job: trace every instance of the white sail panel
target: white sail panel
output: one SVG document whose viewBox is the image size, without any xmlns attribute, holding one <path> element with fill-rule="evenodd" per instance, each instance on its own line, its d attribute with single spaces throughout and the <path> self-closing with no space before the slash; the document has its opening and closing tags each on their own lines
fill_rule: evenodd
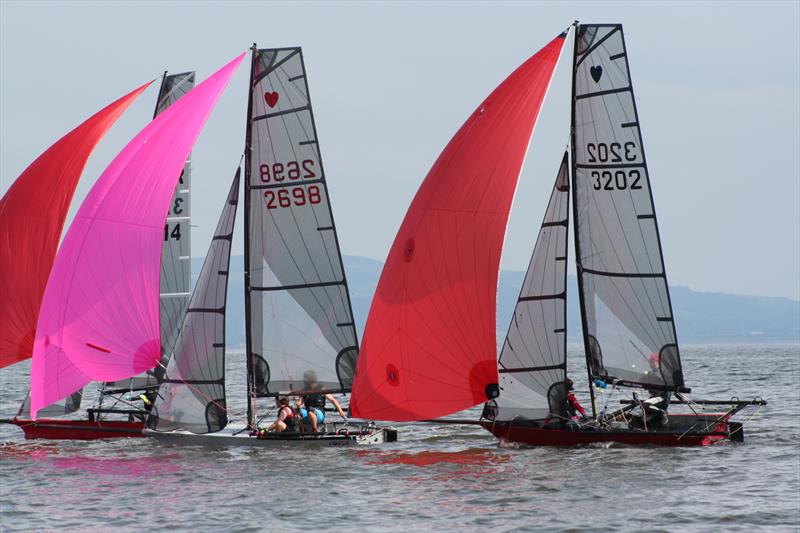
<svg viewBox="0 0 800 533">
<path fill-rule="evenodd" d="M 237 207 L 240 170 L 237 171 L 187 310 L 156 399 L 149 425 L 159 431 L 182 429 L 197 433 L 205 433 L 219 431 L 227 425 L 227 411 L 225 391 L 225 312 L 231 247 Z"/>
<path fill-rule="evenodd" d="M 574 181 L 577 260 L 585 323 L 586 346 L 592 375 L 617 379 L 658 388 L 682 388 L 683 381 L 661 248 L 621 25 L 580 25 L 576 39 L 574 77 Z"/>
<path fill-rule="evenodd" d="M 561 163 L 509 329 L 499 357 L 500 386 L 501 390 L 494 419 L 505 421 L 520 417 L 531 420 L 542 420 L 553 414 L 563 416 L 566 406 L 566 268 L 568 237 L 569 193 L 568 157 L 565 152 Z"/>
<path fill-rule="evenodd" d="M 257 394 L 266 395 L 303 388 L 303 374 L 313 370 L 319 384 L 330 391 L 347 391 L 351 385 L 358 349 L 353 317 L 321 160 L 301 50 L 297 48 L 257 50 L 254 54 L 252 81 L 248 196 L 247 241 L 249 344 L 251 383 Z"/>
</svg>

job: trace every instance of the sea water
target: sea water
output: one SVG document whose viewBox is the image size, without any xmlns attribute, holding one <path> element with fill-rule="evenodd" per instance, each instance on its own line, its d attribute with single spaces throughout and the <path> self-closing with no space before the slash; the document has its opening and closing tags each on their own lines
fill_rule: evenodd
<svg viewBox="0 0 800 533">
<path fill-rule="evenodd" d="M 504 445 L 479 427 L 396 423 L 400 439 L 395 443 L 359 448 L 208 449 L 199 447 L 163 447 L 149 439 L 124 439 L 108 441 L 26 441 L 16 426 L 0 425 L 0 530 L 5 531 L 230 531 L 580 531 L 797 531 L 800 526 L 800 387 L 800 347 L 796 345 L 687 345 L 681 350 L 686 378 L 695 399 L 766 398 L 770 405 L 738 415 L 745 424 L 745 444 L 726 443 L 704 448 L 633 447 L 618 445 L 571 448 L 526 448 Z M 29 365 L 21 364 L 0 371 L 0 417 L 12 417 L 25 393 Z M 243 410 L 244 355 L 228 355 L 228 397 L 234 419 Z M 575 369 L 576 387 L 585 389 L 585 373 Z M 572 362 L 581 360 L 578 346 L 569 348 Z"/>
</svg>

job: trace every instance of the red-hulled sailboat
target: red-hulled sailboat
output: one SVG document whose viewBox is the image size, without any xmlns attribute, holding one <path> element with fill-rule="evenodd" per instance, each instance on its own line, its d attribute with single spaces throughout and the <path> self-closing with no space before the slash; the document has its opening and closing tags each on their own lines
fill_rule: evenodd
<svg viewBox="0 0 800 533">
<path fill-rule="evenodd" d="M 581 25 L 575 24 L 513 73 L 479 107 L 444 150 L 417 193 L 389 253 L 369 315 L 350 405 L 354 415 L 396 421 L 424 420 L 447 415 L 485 402 L 481 425 L 501 439 L 532 445 L 574 445 L 614 441 L 628 444 L 703 445 L 726 439 L 742 440 L 742 425 L 729 419 L 742 408 L 765 401 L 691 401 L 687 400 L 667 283 L 621 25 Z M 573 35 L 572 139 L 562 162 L 499 362 L 499 380 L 495 338 L 495 302 L 501 245 L 514 191 L 534 122 L 567 34 Z M 570 198 L 573 203 L 580 301 L 593 416 L 579 417 L 566 366 L 566 267 Z M 607 400 L 599 410 L 597 396 L 619 397 L 625 390 L 633 393 L 612 411 Z M 691 411 L 674 415 L 668 408 L 682 403 Z M 703 413 L 705 406 L 726 407 L 721 413 Z"/>
<path fill-rule="evenodd" d="M 146 410 L 123 396 L 155 392 L 158 376 L 149 371 L 161 363 L 164 337 L 174 339 L 188 300 L 189 284 L 188 217 L 176 216 L 188 211 L 188 153 L 204 122 L 241 57 L 226 66 L 190 98 L 159 117 L 159 113 L 192 89 L 194 73 L 164 76 L 155 118 L 113 161 L 86 197 L 56 257 L 55 250 L 72 193 L 90 151 L 105 131 L 147 84 L 95 115 L 48 150 L 15 183 L 3 199 L 2 217 L 16 223 L 25 198 L 42 185 L 41 176 L 52 166 L 64 165 L 64 151 L 83 155 L 79 166 L 73 163 L 60 208 L 46 223 L 52 245 L 37 286 L 16 293 L 26 302 L 1 309 L 11 317 L 26 316 L 16 331 L 3 332 L 3 363 L 30 357 L 33 352 L 32 389 L 15 418 L 10 421 L 23 429 L 27 438 L 82 439 L 140 437 Z M 79 410 L 83 387 L 91 381 L 103 382 L 99 405 L 87 410 L 87 419 L 48 418 Z M 41 235 L 15 235 L 3 241 L 3 272 L 14 268 L 6 258 L 38 243 Z M 13 342 L 24 329 L 27 334 L 14 352 Z M 158 247 L 162 260 L 144 261 Z M 118 351 L 134 354 L 132 362 L 116 356 Z M 109 322 L 129 329 L 116 335 Z M 161 323 L 161 338 L 150 339 Z M 104 399 L 115 402 L 111 407 L 101 405 Z M 105 249 L 107 242 L 114 242 L 114 250 Z M 161 278 L 161 306 L 157 300 Z M 184 297 L 174 305 L 176 293 Z M 17 211 L 5 209 L 9 205 L 18 207 Z M 149 291 L 154 279 L 156 292 Z M 165 226 L 163 212 L 169 212 Z M 171 291 L 171 284 L 183 291 Z M 171 301 L 165 304 L 164 292 Z M 157 235 L 154 240 L 141 237 Z M 123 414 L 127 419 L 112 418 Z"/>
</svg>

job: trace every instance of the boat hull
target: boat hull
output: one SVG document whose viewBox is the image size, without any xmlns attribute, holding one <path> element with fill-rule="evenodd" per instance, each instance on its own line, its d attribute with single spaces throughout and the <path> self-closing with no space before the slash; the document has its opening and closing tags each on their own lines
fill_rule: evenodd
<svg viewBox="0 0 800 533">
<path fill-rule="evenodd" d="M 92 440 L 122 438 L 137 438 L 142 437 L 143 421 L 106 420 L 93 421 L 87 420 L 41 419 L 34 420 L 15 418 L 10 421 L 22 429 L 26 439 L 79 440 Z"/>
<path fill-rule="evenodd" d="M 373 427 L 364 427 L 361 431 L 349 432 L 343 431 L 311 434 L 293 433 L 269 433 L 262 436 L 255 436 L 243 428 L 226 428 L 219 432 L 204 434 L 196 434 L 185 431 L 178 431 L 160 432 L 144 428 L 144 436 L 155 438 L 161 445 L 192 446 L 223 447 L 239 446 L 252 447 L 299 446 L 310 447 L 343 447 L 379 444 L 387 442 L 394 442 L 398 439 L 396 430 L 388 428 Z"/>
<path fill-rule="evenodd" d="M 502 441 L 534 446 L 576 446 L 600 443 L 617 443 L 631 445 L 679 446 L 683 447 L 711 445 L 725 440 L 743 441 L 743 428 L 741 424 L 727 421 L 715 421 L 711 426 L 707 424 L 696 430 L 691 429 L 697 425 L 697 417 L 672 415 L 673 422 L 666 428 L 654 430 L 630 429 L 555 429 L 536 427 L 528 422 L 499 422 L 483 421 L 482 426 Z"/>
</svg>

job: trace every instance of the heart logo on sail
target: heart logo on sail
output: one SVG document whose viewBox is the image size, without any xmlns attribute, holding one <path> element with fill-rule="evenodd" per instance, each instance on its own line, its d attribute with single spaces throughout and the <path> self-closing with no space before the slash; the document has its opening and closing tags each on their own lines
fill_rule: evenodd
<svg viewBox="0 0 800 533">
<path fill-rule="evenodd" d="M 590 69 L 590 74 L 593 79 L 595 82 L 599 82 L 602 76 L 603 71 L 602 66 L 592 66 Z"/>
<path fill-rule="evenodd" d="M 265 101 L 270 108 L 274 108 L 278 101 L 279 97 L 279 93 L 275 92 L 265 92 L 264 97 Z"/>
</svg>

